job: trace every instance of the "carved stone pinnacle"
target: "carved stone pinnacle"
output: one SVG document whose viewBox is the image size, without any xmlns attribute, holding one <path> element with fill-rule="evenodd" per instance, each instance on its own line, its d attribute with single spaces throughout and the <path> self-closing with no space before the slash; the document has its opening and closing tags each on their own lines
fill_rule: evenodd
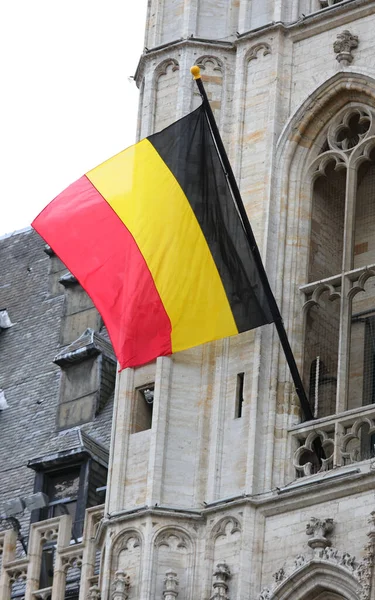
<svg viewBox="0 0 375 600">
<path fill-rule="evenodd" d="M 323 549 L 331 545 L 332 542 L 326 538 L 326 535 L 333 531 L 334 523 L 332 518 L 324 519 L 320 519 L 312 517 L 306 526 L 306 534 L 314 536 L 309 540 L 308 539 L 308 544 L 313 550 L 318 549 Z"/>
<path fill-rule="evenodd" d="M 227 594 L 228 590 L 228 581 L 231 577 L 230 569 L 224 561 L 217 563 L 217 564 L 213 574 L 214 579 L 213 586 L 214 592 L 210 599 L 211 600 L 230 600 Z"/>
<path fill-rule="evenodd" d="M 175 600 L 178 594 L 178 589 L 179 581 L 178 583 L 177 573 L 172 570 L 168 570 L 165 577 L 164 582 L 164 588 L 163 592 L 164 600 Z"/>
<path fill-rule="evenodd" d="M 343 66 L 348 66 L 353 60 L 352 50 L 358 47 L 359 40 L 358 36 L 351 34 L 350 30 L 346 30 L 337 35 L 337 39 L 333 45 L 334 52 L 337 54 L 336 58 L 340 64 L 343 64 Z"/>
<path fill-rule="evenodd" d="M 94 585 L 89 588 L 87 596 L 87 600 L 100 600 L 101 596 L 101 593 L 99 587 L 96 585 Z"/>
<path fill-rule="evenodd" d="M 128 575 L 123 571 L 116 571 L 115 578 L 113 584 L 111 600 L 128 600 L 128 590 L 130 583 L 130 579 Z"/>
</svg>

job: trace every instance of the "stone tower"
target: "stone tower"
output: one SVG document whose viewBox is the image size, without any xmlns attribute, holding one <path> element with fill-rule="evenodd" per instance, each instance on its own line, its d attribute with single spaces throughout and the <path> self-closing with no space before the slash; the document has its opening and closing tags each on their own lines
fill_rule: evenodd
<svg viewBox="0 0 375 600">
<path fill-rule="evenodd" d="M 135 75 L 140 91 L 139 138 L 158 131 L 196 107 L 200 101 L 188 69 L 198 63 L 289 336 L 316 419 L 304 423 L 273 325 L 167 357 L 135 370 L 123 370 L 117 381 L 105 515 L 96 538 L 103 552 L 100 579 L 101 599 L 183 600 L 225 598 L 232 600 L 369 600 L 375 597 L 374 550 L 375 530 L 371 520 L 374 502 L 375 364 L 375 160 L 375 57 L 374 53 L 375 1 L 363 0 L 149 0 L 144 52 Z"/>
</svg>

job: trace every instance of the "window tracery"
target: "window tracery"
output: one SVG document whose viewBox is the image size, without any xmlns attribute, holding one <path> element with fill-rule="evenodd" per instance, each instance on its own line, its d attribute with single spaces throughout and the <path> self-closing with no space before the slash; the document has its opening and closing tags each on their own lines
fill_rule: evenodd
<svg viewBox="0 0 375 600">
<path fill-rule="evenodd" d="M 308 168 L 307 176 L 311 183 L 312 200 L 310 217 L 309 256 L 306 272 L 307 283 L 300 288 L 304 298 L 304 382 L 315 418 L 320 419 L 317 430 L 326 432 L 334 442 L 334 451 L 314 462 L 310 455 L 314 450 L 308 439 L 311 428 L 295 434 L 298 442 L 294 460 L 297 475 L 302 476 L 329 469 L 339 464 L 347 464 L 375 457 L 375 435 L 373 425 L 375 414 L 375 111 L 368 106 L 352 102 L 332 119 L 315 143 L 315 154 Z"/>
<path fill-rule="evenodd" d="M 354 296 L 352 290 L 358 289 L 358 281 L 362 269 L 375 263 L 375 132 L 374 113 L 369 107 L 352 104 L 332 121 L 319 145 L 321 151 L 310 165 L 309 174 L 313 182 L 310 239 L 310 254 L 308 272 L 309 289 L 305 288 L 305 381 L 317 417 L 327 416 L 354 407 L 372 403 L 375 398 L 375 318 L 375 286 L 369 283 L 367 291 Z M 374 381 L 374 393 L 369 388 L 369 380 Z M 338 390 L 341 383 L 341 394 L 338 398 Z"/>
</svg>

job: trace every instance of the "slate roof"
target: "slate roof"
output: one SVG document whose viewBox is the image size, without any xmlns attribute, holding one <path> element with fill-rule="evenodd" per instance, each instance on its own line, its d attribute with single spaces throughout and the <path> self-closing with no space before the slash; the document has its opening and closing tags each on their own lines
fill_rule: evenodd
<svg viewBox="0 0 375 600">
<path fill-rule="evenodd" d="M 51 257 L 46 254 L 44 241 L 31 229 L 0 238 L 0 309 L 5 310 L 13 326 L 1 329 L 0 340 L 0 386 L 9 407 L 0 411 L 0 504 L 20 495 L 25 496 L 33 493 L 35 472 L 27 466 L 30 460 L 69 450 L 80 449 L 98 457 L 104 462 L 108 459 L 113 401 L 113 396 L 93 421 L 80 427 L 57 433 L 56 428 L 56 417 L 59 398 L 60 367 L 52 361 L 66 350 L 59 345 L 61 325 L 64 314 L 64 286 L 58 283 L 55 292 L 51 294 L 50 283 Z M 105 335 L 96 336 L 95 332 L 89 332 L 88 336 L 93 346 L 101 344 L 101 349 L 114 355 Z M 27 531 L 29 514 L 25 512 L 21 520 L 22 527 Z"/>
</svg>

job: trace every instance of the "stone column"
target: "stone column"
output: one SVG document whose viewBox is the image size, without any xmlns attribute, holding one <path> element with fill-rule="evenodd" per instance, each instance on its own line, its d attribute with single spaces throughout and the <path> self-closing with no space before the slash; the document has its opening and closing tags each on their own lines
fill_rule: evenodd
<svg viewBox="0 0 375 600">
<path fill-rule="evenodd" d="M 3 545 L 2 548 L 2 568 L 0 574 L 0 598 L 4 600 L 8 600 L 10 597 L 10 593 L 11 589 L 10 584 L 9 577 L 4 567 L 5 567 L 6 563 L 11 562 L 15 557 L 17 536 L 17 532 L 12 529 L 5 532 Z"/>
<path fill-rule="evenodd" d="M 100 518 L 100 514 L 91 508 L 86 513 L 84 532 L 84 547 L 81 570 L 80 593 L 80 599 L 84 600 L 87 598 L 91 600 L 96 600 L 100 598 L 100 595 L 95 597 L 95 585 L 93 585 L 92 577 L 94 576 L 96 557 L 96 546 L 94 534 L 95 526 Z"/>
<path fill-rule="evenodd" d="M 70 515 L 64 515 L 59 518 L 59 529 L 57 541 L 57 548 L 55 562 L 52 590 L 52 598 L 55 600 L 64 600 L 65 596 L 66 578 L 66 573 L 62 558 L 60 551 L 64 548 L 69 547 L 71 537 L 72 521 Z"/>
<path fill-rule="evenodd" d="M 170 381 L 173 362 L 170 357 L 158 357 L 156 365 L 155 389 L 153 405 L 153 424 L 151 432 L 147 485 L 146 505 L 152 506 L 161 502 L 163 482 L 163 469 L 165 454 L 165 446 L 167 435 L 168 414 L 170 393 Z"/>
<path fill-rule="evenodd" d="M 117 376 L 114 405 L 111 438 L 111 442 L 105 511 L 110 514 L 124 510 L 125 478 L 128 449 L 128 444 L 130 432 L 131 414 L 134 391 L 134 370 L 128 367 Z"/>
<path fill-rule="evenodd" d="M 225 412 L 226 390 L 228 374 L 229 348 L 229 339 L 225 338 L 216 342 L 216 348 L 217 352 L 215 370 L 214 393 L 215 402 L 213 404 L 213 411 L 211 425 L 211 433 L 209 455 L 209 463 L 206 498 L 208 502 L 212 502 L 220 498 L 220 492 L 222 472 L 223 446 L 223 439 L 225 423 Z"/>
</svg>

